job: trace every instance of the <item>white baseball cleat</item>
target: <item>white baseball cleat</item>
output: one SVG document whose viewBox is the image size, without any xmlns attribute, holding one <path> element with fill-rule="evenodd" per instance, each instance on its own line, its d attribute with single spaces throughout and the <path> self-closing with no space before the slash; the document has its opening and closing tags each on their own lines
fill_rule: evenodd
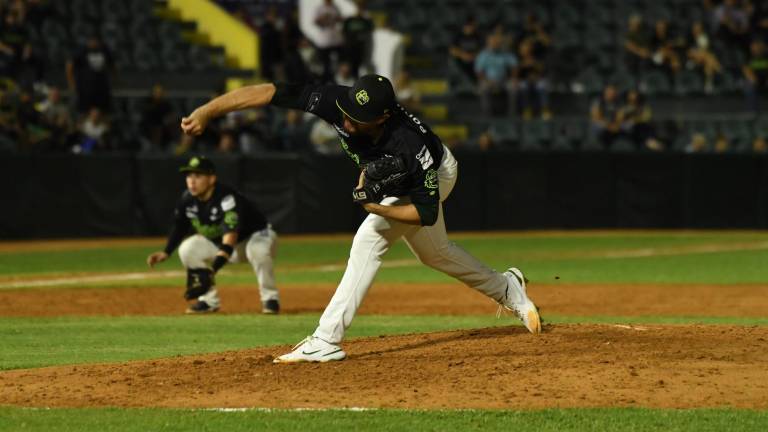
<svg viewBox="0 0 768 432">
<path fill-rule="evenodd" d="M 512 267 L 502 274 L 506 277 L 508 281 L 506 293 L 504 299 L 498 303 L 504 308 L 513 312 L 523 323 L 528 330 L 535 335 L 541 333 L 541 321 L 538 310 L 534 303 L 528 298 L 526 290 L 526 279 L 523 274 L 519 269 Z"/>
<path fill-rule="evenodd" d="M 291 352 L 283 355 L 273 360 L 273 363 L 289 363 L 312 362 L 325 362 L 342 360 L 346 358 L 346 354 L 340 346 L 325 341 L 315 336 L 308 336 L 296 345 Z"/>
</svg>

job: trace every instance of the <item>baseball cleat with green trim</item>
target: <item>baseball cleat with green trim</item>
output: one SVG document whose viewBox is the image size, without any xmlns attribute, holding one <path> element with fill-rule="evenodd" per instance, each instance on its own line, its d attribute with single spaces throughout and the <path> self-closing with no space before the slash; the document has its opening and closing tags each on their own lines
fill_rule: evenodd
<svg viewBox="0 0 768 432">
<path fill-rule="evenodd" d="M 526 284 L 527 280 L 520 269 L 512 267 L 503 273 L 508 282 L 504 299 L 498 303 L 502 307 L 513 312 L 523 323 L 528 330 L 533 334 L 537 334 L 541 333 L 541 320 L 537 306 L 527 297 Z"/>
<path fill-rule="evenodd" d="M 309 336 L 296 345 L 291 352 L 283 355 L 273 360 L 274 363 L 289 363 L 312 362 L 319 362 L 338 361 L 346 358 L 346 354 L 340 346 L 325 341 L 315 336 Z"/>
</svg>

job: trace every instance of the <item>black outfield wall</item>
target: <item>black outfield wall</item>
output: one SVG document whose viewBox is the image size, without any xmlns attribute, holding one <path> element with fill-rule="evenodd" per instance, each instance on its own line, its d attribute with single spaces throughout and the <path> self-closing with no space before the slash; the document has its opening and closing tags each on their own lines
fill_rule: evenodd
<svg viewBox="0 0 768 432">
<path fill-rule="evenodd" d="M 445 205 L 448 230 L 482 230 L 554 228 L 768 228 L 768 157 L 748 155 L 611 154 L 458 153 L 460 180 Z M 96 236 L 158 235 L 166 233 L 173 207 L 184 186 L 184 179 L 177 171 L 184 159 L 130 155 L 62 156 L 3 155 L 0 159 L 0 177 L 5 190 L 0 196 L 0 239 Z M 257 158 L 235 157 L 213 157 L 219 170 L 219 180 L 237 187 L 265 213 L 280 233 L 336 232 L 353 232 L 366 214 L 350 201 L 350 192 L 357 179 L 356 168 L 344 157 L 277 154 Z"/>
</svg>

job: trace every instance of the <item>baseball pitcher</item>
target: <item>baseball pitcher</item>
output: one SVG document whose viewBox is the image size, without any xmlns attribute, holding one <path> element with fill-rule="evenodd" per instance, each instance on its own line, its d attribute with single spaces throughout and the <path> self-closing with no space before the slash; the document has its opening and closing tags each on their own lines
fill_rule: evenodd
<svg viewBox="0 0 768 432">
<path fill-rule="evenodd" d="M 271 105 L 310 112 L 334 126 L 339 136 L 341 146 L 362 173 L 352 192 L 352 200 L 362 206 L 369 214 L 355 233 L 346 270 L 314 333 L 303 340 L 290 352 L 275 359 L 275 363 L 322 362 L 345 359 L 346 354 L 339 344 L 369 289 L 387 251 L 396 240 L 402 237 L 413 253 L 422 263 L 451 276 L 486 295 L 517 315 L 531 333 L 538 334 L 542 329 L 538 310 L 526 294 L 526 280 L 521 271 L 513 267 L 502 273 L 490 269 L 447 238 L 441 202 L 448 197 L 457 179 L 457 161 L 428 126 L 397 104 L 391 82 L 383 76 L 365 75 L 352 86 L 324 85 L 263 84 L 241 88 L 213 99 L 182 119 L 181 126 L 185 134 L 200 134 L 211 119 L 233 110 Z"/>
<path fill-rule="evenodd" d="M 173 225 L 164 250 L 153 253 L 146 260 L 150 267 L 167 259 L 178 246 L 181 263 L 187 270 L 187 286 L 184 298 L 191 303 L 185 312 L 192 314 L 216 312 L 220 307 L 220 300 L 215 284 L 215 275 L 226 263 L 247 261 L 251 264 L 257 276 L 262 304 L 262 313 L 276 315 L 279 311 L 279 299 L 273 272 L 273 259 L 275 255 L 277 236 L 261 213 L 239 193 L 227 185 L 218 183 L 214 164 L 206 157 L 193 157 L 179 171 L 186 174 L 187 189 L 182 195 L 175 209 Z"/>
</svg>

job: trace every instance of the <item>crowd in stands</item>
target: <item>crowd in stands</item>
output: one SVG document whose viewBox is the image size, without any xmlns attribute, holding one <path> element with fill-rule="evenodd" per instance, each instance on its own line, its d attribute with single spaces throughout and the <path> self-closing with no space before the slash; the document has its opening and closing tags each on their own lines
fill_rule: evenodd
<svg viewBox="0 0 768 432">
<path fill-rule="evenodd" d="M 453 71 L 472 88 L 485 117 L 494 121 L 485 131 L 455 144 L 478 150 L 516 146 L 529 128 L 544 137 L 569 127 L 555 122 L 559 114 L 551 102 L 553 93 L 585 93 L 594 99 L 581 121 L 586 126 L 583 140 L 598 144 L 596 149 L 628 148 L 645 151 L 728 152 L 738 148 L 765 152 L 765 134 L 693 125 L 683 128 L 655 118 L 651 107 L 655 96 L 665 93 L 683 95 L 686 84 L 706 95 L 745 94 L 745 112 L 759 113 L 761 96 L 768 90 L 768 2 L 760 0 L 688 0 L 702 13 L 682 22 L 660 13 L 654 15 L 631 10 L 611 34 L 618 55 L 607 63 L 598 61 L 564 78 L 557 72 L 568 64 L 565 47 L 574 47 L 560 23 L 529 10 L 515 24 L 469 14 L 456 21 L 455 34 L 448 39 L 444 51 Z M 70 51 L 57 64 L 40 41 L 57 12 L 53 0 L 0 0 L 0 150 L 47 152 L 145 151 L 181 154 L 192 151 L 251 154 L 267 151 L 306 151 L 329 155 L 341 152 L 333 128 L 305 113 L 269 109 L 249 110 L 231 114 L 212 123 L 205 135 L 195 138 L 179 134 L 178 119 L 195 106 L 188 100 L 180 104 L 159 84 L 147 90 L 147 98 L 137 101 L 118 100 L 112 96 L 112 79 L 120 72 L 118 54 L 99 32 L 77 34 L 78 48 Z M 313 21 L 320 31 L 312 42 L 300 29 L 295 5 L 269 5 L 257 16 L 242 7 L 230 10 L 260 35 L 260 73 L 266 81 L 352 83 L 360 75 L 372 71 L 373 20 L 361 1 L 355 16 L 343 17 L 333 0 L 324 0 L 313 13 Z M 426 99 L 414 84 L 411 71 L 406 70 L 392 80 L 400 103 L 419 114 Z M 46 68 L 59 67 L 65 83 L 59 86 L 46 81 Z M 126 138 L 125 110 L 137 117 L 136 134 Z M 499 119 L 514 122 L 513 126 L 498 127 Z M 89 2 L 73 2 L 71 7 L 78 7 Z M 537 128 L 550 128 L 554 131 L 541 133 Z M 584 58 L 593 59 L 584 47 Z M 518 120 L 531 126 L 517 126 Z"/>
</svg>

